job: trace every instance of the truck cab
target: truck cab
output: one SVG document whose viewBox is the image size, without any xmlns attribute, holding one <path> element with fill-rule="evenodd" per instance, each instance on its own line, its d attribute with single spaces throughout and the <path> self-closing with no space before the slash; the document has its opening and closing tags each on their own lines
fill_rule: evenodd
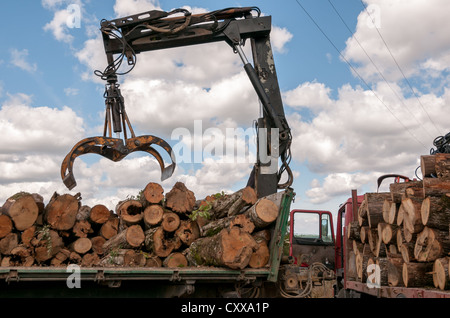
<svg viewBox="0 0 450 318">
<path fill-rule="evenodd" d="M 289 254 L 293 259 L 294 263 L 302 267 L 307 267 L 311 264 L 316 263 L 320 263 L 324 264 L 329 268 L 334 270 L 335 266 L 335 239 L 332 214 L 328 211 L 302 210 L 296 209 L 291 211 L 290 216 L 290 249 Z"/>
</svg>

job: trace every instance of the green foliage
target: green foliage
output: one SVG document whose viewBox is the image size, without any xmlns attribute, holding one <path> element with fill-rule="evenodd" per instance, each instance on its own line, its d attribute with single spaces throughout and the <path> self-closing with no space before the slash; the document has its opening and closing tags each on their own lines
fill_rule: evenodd
<svg viewBox="0 0 450 318">
<path fill-rule="evenodd" d="M 211 216 L 210 211 L 212 208 L 212 202 L 210 201 L 205 201 L 206 204 L 202 205 L 197 209 L 193 211 L 192 212 L 189 216 L 189 218 L 193 221 L 194 221 L 199 217 L 205 218 L 206 219 L 210 219 Z M 217 200 L 226 195 L 223 191 L 220 193 L 218 193 L 211 195 L 215 200 Z"/>
</svg>

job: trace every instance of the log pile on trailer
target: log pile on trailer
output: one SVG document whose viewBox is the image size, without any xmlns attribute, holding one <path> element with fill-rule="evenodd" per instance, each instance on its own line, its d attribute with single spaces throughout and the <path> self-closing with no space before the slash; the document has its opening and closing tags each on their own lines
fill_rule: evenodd
<svg viewBox="0 0 450 318">
<path fill-rule="evenodd" d="M 373 264 L 378 265 L 380 270 L 379 283 L 383 286 L 428 288 L 442 290 L 450 290 L 450 235 L 450 154 L 439 154 L 421 156 L 421 167 L 423 180 L 389 184 L 389 192 L 365 193 L 363 202 L 358 209 L 357 221 L 351 222 L 346 229 L 348 258 L 347 259 L 347 279 L 364 283 L 368 281 L 374 284 L 376 266 L 369 266 Z"/>
<path fill-rule="evenodd" d="M 236 269 L 268 267 L 270 254 L 268 246 L 271 235 L 269 227 L 277 219 L 284 191 L 258 199 L 254 189 L 247 186 L 232 194 L 218 193 L 197 201 L 194 193 L 181 182 L 177 182 L 170 191 L 165 194 L 161 184 L 150 182 L 140 193 L 138 197 L 128 198 L 118 203 L 114 212 L 101 203 L 91 207 L 81 204 L 81 194 L 54 194 L 46 205 L 40 194 L 18 193 L 9 198 L 0 209 L 0 258 L 2 267 L 23 266 L 66 266 L 70 264 L 77 264 L 84 267 L 114 267 L 118 266 L 147 267 L 171 267 L 210 266 Z"/>
</svg>

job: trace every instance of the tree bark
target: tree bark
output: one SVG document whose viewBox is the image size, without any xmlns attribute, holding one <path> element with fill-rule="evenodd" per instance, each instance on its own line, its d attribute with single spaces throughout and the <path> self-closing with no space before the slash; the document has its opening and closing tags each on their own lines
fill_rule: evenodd
<svg viewBox="0 0 450 318">
<path fill-rule="evenodd" d="M 440 197 L 448 193 L 450 193 L 450 180 L 444 180 L 436 178 L 424 178 L 423 181 L 424 197 Z"/>
<path fill-rule="evenodd" d="M 212 198 L 212 200 L 209 200 L 211 207 L 210 213 L 213 220 L 223 218 L 229 216 L 233 216 L 241 212 L 245 208 L 253 205 L 256 203 L 257 199 L 256 191 L 250 187 L 245 187 L 231 194 L 226 194 L 217 198 Z M 208 202 L 208 200 L 205 201 Z"/>
<path fill-rule="evenodd" d="M 450 218 L 450 198 L 446 196 L 440 197 L 426 197 L 423 202 L 421 208 L 421 221 L 423 225 L 431 228 L 435 228 L 444 231 L 449 230 Z"/>
<path fill-rule="evenodd" d="M 11 197 L 7 199 L 2 208 L 2 213 L 9 216 L 14 224 L 14 228 L 18 230 L 18 231 L 22 231 L 28 228 L 34 224 L 39 214 L 39 208 L 35 200 L 32 195 L 24 192 L 20 192 Z"/>
<path fill-rule="evenodd" d="M 249 217 L 244 214 L 239 215 L 230 217 L 226 217 L 216 220 L 212 221 L 205 225 L 201 229 L 201 236 L 211 236 L 216 234 L 224 228 L 234 226 L 238 226 L 248 233 L 252 233 L 255 228 L 254 224 L 249 218 Z"/>
<path fill-rule="evenodd" d="M 432 155 L 425 155 L 421 156 L 421 168 L 423 177 L 429 177 L 434 176 L 438 178 L 446 178 L 450 176 L 450 154 L 444 153 L 439 153 Z"/>
<path fill-rule="evenodd" d="M 200 238 L 192 243 L 188 249 L 186 255 L 190 264 L 197 265 L 211 266 L 228 267 L 232 269 L 242 269 L 247 266 L 253 253 L 254 249 L 256 249 L 257 245 L 254 239 L 249 233 L 245 232 L 238 227 L 233 227 L 231 228 L 226 228 L 214 236 L 204 238 Z"/>
<path fill-rule="evenodd" d="M 434 286 L 433 281 L 433 276 L 431 273 L 433 269 L 433 262 L 423 263 L 407 263 L 403 263 L 402 276 L 405 287 L 421 287 Z"/>
<path fill-rule="evenodd" d="M 388 258 L 387 270 L 388 272 L 388 286 L 393 287 L 404 287 L 402 275 L 403 263 L 403 259 L 401 258 Z"/>
</svg>

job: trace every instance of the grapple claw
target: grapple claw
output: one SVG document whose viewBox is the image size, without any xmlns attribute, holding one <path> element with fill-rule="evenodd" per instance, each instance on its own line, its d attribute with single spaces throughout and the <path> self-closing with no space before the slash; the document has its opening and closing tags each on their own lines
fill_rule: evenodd
<svg viewBox="0 0 450 318">
<path fill-rule="evenodd" d="M 160 165 L 161 171 L 161 181 L 171 177 L 176 167 L 176 160 L 171 147 L 167 142 L 157 137 L 149 135 L 146 135 L 127 139 L 125 145 L 122 139 L 107 137 L 93 137 L 84 139 L 77 143 L 65 157 L 61 166 L 61 176 L 64 183 L 69 190 L 73 189 L 77 185 L 73 173 L 73 168 L 74 160 L 79 156 L 90 153 L 98 154 L 115 162 L 120 161 L 129 154 L 138 151 L 144 151 L 154 156 Z M 164 149 L 170 156 L 172 163 L 166 166 L 161 155 L 152 145 L 157 145 Z"/>
</svg>

